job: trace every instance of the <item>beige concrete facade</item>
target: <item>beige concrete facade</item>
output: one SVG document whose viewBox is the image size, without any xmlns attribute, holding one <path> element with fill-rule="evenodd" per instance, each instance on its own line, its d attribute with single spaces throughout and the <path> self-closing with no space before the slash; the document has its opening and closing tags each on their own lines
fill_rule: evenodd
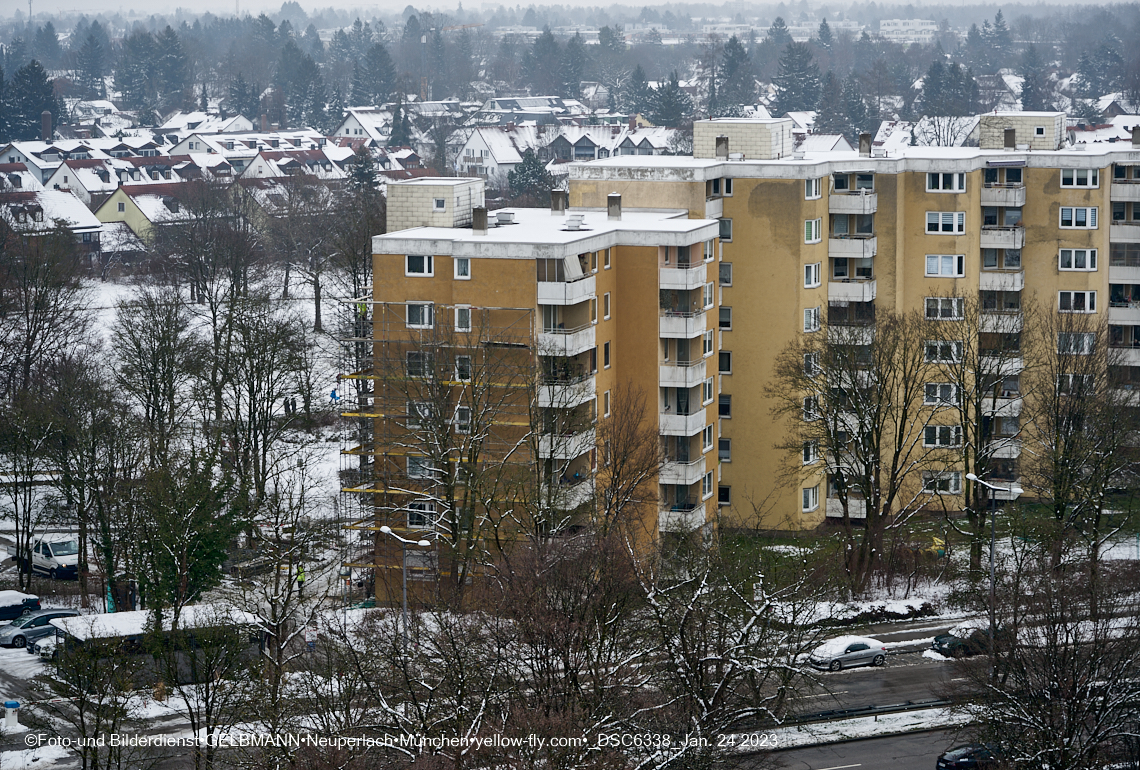
<svg viewBox="0 0 1140 770">
<path fill-rule="evenodd" d="M 787 118 L 758 120 L 748 119 L 721 118 L 697 121 L 694 124 L 694 156 L 701 158 L 716 158 L 716 137 L 727 137 L 727 153 L 734 156 L 740 154 L 746 159 L 776 159 L 789 156 L 794 152 L 793 121 Z"/>
<path fill-rule="evenodd" d="M 456 227 L 471 226 L 471 209 L 484 204 L 484 185 L 483 180 L 451 177 L 441 178 L 425 178 L 389 185 L 387 205 L 387 228 L 390 233 L 414 227 Z"/>
</svg>

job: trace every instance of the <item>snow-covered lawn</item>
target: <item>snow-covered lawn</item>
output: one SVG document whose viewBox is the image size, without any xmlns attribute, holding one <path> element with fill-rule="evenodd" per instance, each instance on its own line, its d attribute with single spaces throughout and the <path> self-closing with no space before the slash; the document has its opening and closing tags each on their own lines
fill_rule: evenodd
<svg viewBox="0 0 1140 770">
<path fill-rule="evenodd" d="M 751 734 L 734 736 L 731 742 L 740 752 L 753 753 L 758 749 L 767 746 L 774 750 L 826 744 L 955 726 L 966 723 L 967 718 L 960 714 L 952 714 L 948 709 L 936 708 L 870 717 L 862 717 L 774 729 Z M 767 743 L 761 740 L 761 736 L 769 736 Z"/>
<path fill-rule="evenodd" d="M 44 745 L 36 748 L 20 750 L 12 750 L 0 752 L 0 770 L 41 770 L 53 766 L 59 761 L 71 758 L 71 753 L 67 748 L 56 745 Z"/>
<path fill-rule="evenodd" d="M 21 680 L 29 681 L 43 672 L 45 665 L 37 655 L 30 654 L 23 648 L 0 648 L 0 670 L 8 677 Z"/>
</svg>

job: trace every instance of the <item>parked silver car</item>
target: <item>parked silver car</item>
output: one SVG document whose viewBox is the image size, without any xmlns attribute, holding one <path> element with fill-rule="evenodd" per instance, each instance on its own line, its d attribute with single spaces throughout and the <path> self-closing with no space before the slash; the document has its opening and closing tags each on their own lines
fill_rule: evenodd
<svg viewBox="0 0 1140 770">
<path fill-rule="evenodd" d="M 816 648 L 809 657 L 809 664 L 815 668 L 836 671 L 849 667 L 865 665 L 876 666 L 884 666 L 887 652 L 882 642 L 873 638 L 856 636 L 842 636 L 828 641 Z"/>
<path fill-rule="evenodd" d="M 48 622 L 56 618 L 78 616 L 78 611 L 69 609 L 49 609 L 34 612 L 24 615 L 14 620 L 8 625 L 0 626 L 0 646 L 22 648 L 30 642 L 36 641 L 47 636 L 54 636 L 56 629 Z"/>
</svg>

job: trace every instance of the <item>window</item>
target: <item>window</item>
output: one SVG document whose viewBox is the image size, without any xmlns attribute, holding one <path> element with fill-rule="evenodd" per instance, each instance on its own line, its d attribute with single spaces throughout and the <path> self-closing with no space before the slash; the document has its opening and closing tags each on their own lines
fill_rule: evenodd
<svg viewBox="0 0 1140 770">
<path fill-rule="evenodd" d="M 1087 395 L 1092 392 L 1093 384 L 1093 379 L 1092 375 L 1088 375 L 1064 373 L 1057 376 L 1057 391 L 1059 394 L 1076 395 Z"/>
<path fill-rule="evenodd" d="M 120 202 L 117 204 L 117 208 L 118 212 L 125 212 L 125 204 L 124 202 Z"/>
<path fill-rule="evenodd" d="M 964 255 L 926 255 L 926 277 L 964 277 Z"/>
<path fill-rule="evenodd" d="M 820 330 L 820 307 L 804 309 L 804 332 L 814 332 Z"/>
<path fill-rule="evenodd" d="M 724 506 L 731 505 L 731 486 L 718 486 L 718 505 Z"/>
<path fill-rule="evenodd" d="M 719 328 L 722 330 L 732 330 L 732 311 L 731 307 L 720 306 L 719 311 Z"/>
<path fill-rule="evenodd" d="M 607 270 L 611 268 L 611 252 L 608 248 L 604 250 L 603 267 Z"/>
<path fill-rule="evenodd" d="M 443 211 L 446 207 L 446 203 L 445 199 L 441 198 L 433 198 L 433 209 L 436 211 Z"/>
<path fill-rule="evenodd" d="M 714 426 L 708 425 L 702 430 L 702 450 L 707 452 L 712 449 L 714 438 Z"/>
<path fill-rule="evenodd" d="M 802 512 L 810 512 L 819 508 L 819 484 L 812 487 L 807 487 L 802 489 Z"/>
<path fill-rule="evenodd" d="M 411 303 L 407 305 L 407 328 L 432 328 L 433 324 L 433 305 L 429 303 Z"/>
<path fill-rule="evenodd" d="M 428 377 L 432 374 L 433 362 L 432 352 L 428 351 L 407 351 L 406 355 L 407 373 L 408 377 L 417 378 L 423 378 Z"/>
<path fill-rule="evenodd" d="M 810 200 L 822 198 L 822 189 L 821 178 L 810 178 L 805 180 L 805 200 Z"/>
<path fill-rule="evenodd" d="M 702 499 L 706 499 L 712 496 L 714 488 L 714 473 L 710 471 L 711 472 L 706 473 L 702 479 Z"/>
<path fill-rule="evenodd" d="M 407 525 L 409 529 L 431 529 L 434 525 L 435 511 L 434 504 L 429 502 L 413 502 L 408 504 L 407 509 Z"/>
<path fill-rule="evenodd" d="M 411 255 L 406 256 L 406 269 L 405 274 L 409 276 L 417 275 L 420 276 L 434 276 L 433 256 Z"/>
<path fill-rule="evenodd" d="M 1097 271 L 1097 249 L 1061 249 L 1059 255 L 1059 270 L 1086 271 Z"/>
<path fill-rule="evenodd" d="M 431 404 L 427 402 L 408 401 L 407 407 L 406 427 L 410 429 L 420 428 L 425 422 L 430 422 L 431 408 Z"/>
<path fill-rule="evenodd" d="M 432 478 L 435 471 L 429 459 L 424 457 L 409 456 L 407 459 L 407 474 L 409 478 L 418 479 L 423 479 Z"/>
<path fill-rule="evenodd" d="M 722 351 L 719 353 L 718 368 L 718 372 L 721 374 L 732 374 L 732 355 L 731 351 Z"/>
<path fill-rule="evenodd" d="M 956 403 L 957 399 L 957 390 L 956 385 L 949 383 L 926 383 L 925 388 L 924 403 L 928 405 L 950 405 Z"/>
<path fill-rule="evenodd" d="M 1061 207 L 1060 212 L 1060 227 L 1071 229 L 1097 229 L 1097 217 L 1098 211 L 1097 207 Z"/>
<path fill-rule="evenodd" d="M 459 332 L 467 332 L 471 331 L 472 325 L 472 312 L 470 306 L 457 306 L 455 309 L 455 329 Z"/>
<path fill-rule="evenodd" d="M 803 369 L 805 376 L 814 377 L 820 373 L 819 358 L 819 353 L 805 353 L 803 356 Z"/>
<path fill-rule="evenodd" d="M 732 418 L 732 398 L 730 394 L 722 394 L 719 396 L 718 411 L 718 416 L 722 418 Z"/>
<path fill-rule="evenodd" d="M 1063 354 L 1086 355 L 1091 353 L 1095 344 L 1095 334 L 1090 332 L 1058 332 L 1058 353 Z"/>
<path fill-rule="evenodd" d="M 819 460 L 819 448 L 818 441 L 803 441 L 802 450 L 802 461 L 804 465 L 808 465 L 813 464 Z"/>
<path fill-rule="evenodd" d="M 925 315 L 928 320 L 961 320 L 963 316 L 964 298 L 952 298 L 928 297 L 925 301 Z"/>
<path fill-rule="evenodd" d="M 1096 291 L 1059 291 L 1059 304 L 1058 308 L 1060 312 L 1085 313 L 1096 313 Z"/>
<path fill-rule="evenodd" d="M 955 363 L 961 360 L 962 354 L 962 342 L 958 341 L 946 341 L 928 340 L 925 344 L 925 360 L 930 363 Z"/>
<path fill-rule="evenodd" d="M 714 394 L 714 382 L 713 378 L 707 378 L 702 384 L 702 404 L 707 405 L 712 402 Z"/>
<path fill-rule="evenodd" d="M 721 462 L 731 462 L 731 440 L 727 438 L 718 439 L 718 460 Z"/>
<path fill-rule="evenodd" d="M 924 434 L 924 447 L 956 447 L 961 445 L 961 426 L 937 426 L 931 425 L 925 427 Z"/>
<path fill-rule="evenodd" d="M 591 271 L 595 273 L 598 271 L 598 265 L 597 252 L 590 252 L 589 258 Z"/>
<path fill-rule="evenodd" d="M 732 239 L 732 218 L 719 218 L 719 236 L 721 240 L 730 242 Z"/>
<path fill-rule="evenodd" d="M 710 356 L 714 351 L 714 331 L 708 331 L 703 335 L 702 356 Z"/>
<path fill-rule="evenodd" d="M 803 401 L 803 415 L 805 421 L 813 421 L 819 419 L 820 415 L 819 410 L 819 401 L 818 396 L 806 396 Z"/>
<path fill-rule="evenodd" d="M 714 303 L 714 284 L 710 282 L 704 285 L 703 292 L 703 305 L 704 309 L 709 309 L 713 307 Z"/>
<path fill-rule="evenodd" d="M 598 320 L 598 305 L 597 298 L 590 298 L 590 316 L 591 322 L 596 324 Z"/>
<path fill-rule="evenodd" d="M 806 220 L 804 224 L 804 235 L 806 244 L 820 243 L 822 239 L 822 218 L 810 220 Z"/>
<path fill-rule="evenodd" d="M 472 360 L 470 356 L 462 355 L 464 356 L 457 356 L 455 360 L 456 380 L 466 382 L 472 380 Z"/>
<path fill-rule="evenodd" d="M 723 178 L 723 194 L 726 196 L 733 196 L 733 178 Z"/>
<path fill-rule="evenodd" d="M 461 434 L 469 434 L 471 430 L 472 408 L 465 406 L 460 406 L 456 409 L 454 421 L 455 432 Z"/>
<path fill-rule="evenodd" d="M 1061 187 L 1083 187 L 1094 188 L 1099 186 L 1098 169 L 1063 169 L 1061 172 Z"/>
<path fill-rule="evenodd" d="M 609 417 L 611 413 L 611 391 L 607 390 L 603 393 L 603 417 Z"/>
<path fill-rule="evenodd" d="M 961 490 L 961 471 L 944 471 L 940 472 L 924 471 L 922 476 L 924 491 L 933 494 L 959 494 Z"/>
<path fill-rule="evenodd" d="M 610 342 L 608 341 L 603 344 L 603 368 L 609 368 L 611 365 L 610 346 Z"/>
<path fill-rule="evenodd" d="M 965 173 L 927 173 L 927 192 L 961 192 L 965 190 Z"/>
<path fill-rule="evenodd" d="M 718 276 L 718 280 L 721 286 L 732 286 L 732 263 L 723 262 L 719 265 Z"/>
<path fill-rule="evenodd" d="M 965 212 L 926 212 L 926 233 L 956 233 L 960 234 L 965 232 Z"/>
<path fill-rule="evenodd" d="M 804 288 L 815 288 L 821 286 L 821 263 L 815 263 L 804 266 Z"/>
<path fill-rule="evenodd" d="M 1035 136 L 1041 137 L 1045 136 L 1045 126 L 1036 126 L 1034 130 L 1035 132 Z"/>
<path fill-rule="evenodd" d="M 470 263 L 470 258 L 462 257 L 458 257 L 454 259 L 454 275 L 455 279 L 464 280 L 468 280 L 471 278 Z"/>
</svg>

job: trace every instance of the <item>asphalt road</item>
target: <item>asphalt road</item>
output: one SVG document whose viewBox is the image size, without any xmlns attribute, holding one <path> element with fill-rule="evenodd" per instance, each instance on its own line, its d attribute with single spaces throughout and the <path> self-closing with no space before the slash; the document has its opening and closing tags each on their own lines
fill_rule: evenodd
<svg viewBox="0 0 1140 770">
<path fill-rule="evenodd" d="M 955 736 L 953 731 L 932 731 L 797 749 L 774 753 L 768 756 L 778 767 L 790 770 L 934 770 L 938 756 L 946 749 L 965 742 Z M 761 758 L 754 758 L 738 765 L 742 770 L 762 764 Z"/>
</svg>

